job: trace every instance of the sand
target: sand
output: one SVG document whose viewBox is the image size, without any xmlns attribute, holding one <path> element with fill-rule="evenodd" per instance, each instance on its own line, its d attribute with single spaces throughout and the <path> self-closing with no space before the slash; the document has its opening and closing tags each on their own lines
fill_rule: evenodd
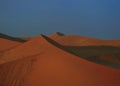
<svg viewBox="0 0 120 86">
<path fill-rule="evenodd" d="M 118 47 L 119 46 L 120 48 L 120 40 L 105 40 L 93 38 L 85 36 L 73 35 L 60 35 L 59 33 L 56 33 L 49 35 L 50 38 L 62 45 L 67 46 L 117 46 Z"/>
<path fill-rule="evenodd" d="M 94 63 L 81 58 L 70 53 L 61 48 L 61 45 L 58 44 L 54 41 L 47 37 L 43 35 L 41 35 L 19 46 L 14 49 L 10 50 L 6 55 L 2 57 L 4 59 L 3 60 L 0 66 L 0 86 L 120 86 L 120 70 L 113 68 Z M 7 63 L 5 62 L 8 61 Z"/>
<path fill-rule="evenodd" d="M 0 38 L 0 58 L 2 54 L 3 56 L 3 52 L 4 53 L 20 45 L 21 43 L 22 45 L 22 43 L 14 41 L 13 41 L 6 39 Z"/>
</svg>

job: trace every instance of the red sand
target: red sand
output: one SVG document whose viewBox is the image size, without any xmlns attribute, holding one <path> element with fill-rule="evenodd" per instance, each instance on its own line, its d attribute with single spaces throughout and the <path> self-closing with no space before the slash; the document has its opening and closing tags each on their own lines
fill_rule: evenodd
<svg viewBox="0 0 120 86">
<path fill-rule="evenodd" d="M 106 40 L 107 44 L 110 45 L 116 46 L 120 47 L 120 40 Z"/>
<path fill-rule="evenodd" d="M 14 48 L 15 47 L 21 44 L 20 42 L 13 41 L 6 39 L 0 38 L 0 53 L 3 52 L 7 51 Z"/>
<path fill-rule="evenodd" d="M 54 35 L 50 35 L 49 37 L 54 40 L 63 45 L 70 46 L 79 46 L 92 45 L 92 44 L 95 45 L 99 43 L 100 41 L 100 40 L 92 38 L 85 37 L 81 36 L 73 35 L 69 35 L 61 36 L 57 34 L 52 34 Z"/>
<path fill-rule="evenodd" d="M 83 36 L 75 35 L 62 35 L 62 36 L 56 33 L 48 36 L 50 37 L 50 38 L 63 45 L 68 46 L 99 46 L 103 45 L 107 46 L 105 45 L 110 46 L 120 46 L 120 40 L 102 40 L 94 38 L 87 37 Z"/>
<path fill-rule="evenodd" d="M 2 58 L 1 56 L 0 64 L 5 62 L 15 60 L 21 58 L 19 59 L 26 57 L 32 56 L 41 53 L 39 52 L 43 50 L 42 46 L 43 48 L 45 44 L 44 43 L 45 40 L 41 37 L 43 36 L 39 36 L 35 38 L 34 38 L 31 40 L 22 44 L 22 45 L 17 47 L 14 49 L 10 50 L 7 52 L 5 54 Z"/>
<path fill-rule="evenodd" d="M 115 69 L 101 65 L 90 62 L 73 55 L 57 47 L 49 42 L 48 43 L 49 39 L 45 40 L 47 39 L 43 36 L 39 36 L 39 37 L 33 39 L 16 48 L 16 49 L 11 50 L 6 56 L 15 61 L 10 62 L 0 65 L 0 86 L 120 86 L 120 70 Z M 21 60 L 16 60 L 19 58 Z"/>
</svg>

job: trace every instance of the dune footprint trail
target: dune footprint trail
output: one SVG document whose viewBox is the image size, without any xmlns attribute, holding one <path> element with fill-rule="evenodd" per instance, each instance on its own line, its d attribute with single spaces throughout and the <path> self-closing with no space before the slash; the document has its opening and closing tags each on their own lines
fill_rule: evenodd
<svg viewBox="0 0 120 86">
<path fill-rule="evenodd" d="M 120 86 L 120 70 L 115 69 L 101 65 L 90 62 L 86 60 L 80 58 L 61 49 L 59 45 L 59 44 L 54 43 L 54 41 L 49 38 L 45 36 L 41 35 L 29 41 L 14 49 L 9 51 L 5 57 L 7 58 L 5 59 L 3 59 L 3 61 L 1 65 L 0 66 L 0 86 Z M 4 62 L 7 61 L 8 61 L 8 63 Z"/>
</svg>

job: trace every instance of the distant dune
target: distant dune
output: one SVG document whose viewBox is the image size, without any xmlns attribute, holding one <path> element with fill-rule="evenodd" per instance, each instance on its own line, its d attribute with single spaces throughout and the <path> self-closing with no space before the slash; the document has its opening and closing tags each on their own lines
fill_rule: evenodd
<svg viewBox="0 0 120 86">
<path fill-rule="evenodd" d="M 49 37 L 62 45 L 67 46 L 104 46 L 102 45 L 107 46 L 119 46 L 120 48 L 120 40 L 105 40 L 99 39 L 88 37 L 76 35 L 67 35 L 63 34 L 65 35 L 60 35 L 60 33 L 56 33 L 49 35 Z"/>
<path fill-rule="evenodd" d="M 54 41 L 42 35 L 31 40 L 16 48 L 17 49 L 10 50 L 11 52 L 8 53 L 9 58 L 13 59 L 12 60 L 12 61 L 0 65 L 0 85 L 3 86 L 119 86 L 120 84 L 120 70 L 93 63 L 76 56 L 65 51 L 60 48 L 59 44 L 54 43 Z M 15 54 L 13 51 L 16 50 Z"/>
<path fill-rule="evenodd" d="M 75 35 L 67 35 L 60 33 L 56 32 L 58 33 L 56 33 L 49 35 L 49 37 L 57 42 L 62 45 L 71 52 L 77 55 L 78 56 L 80 56 L 92 61 L 103 64 L 108 65 L 109 65 L 112 63 L 110 62 L 115 63 L 117 62 L 115 60 L 111 61 L 110 60 L 108 57 L 107 59 L 103 61 L 103 59 L 101 61 L 101 58 L 106 58 L 105 56 L 103 57 L 100 56 L 106 54 L 111 54 L 109 55 L 113 54 L 115 58 L 116 59 L 118 64 L 120 63 L 119 57 L 117 56 L 114 54 L 120 54 L 120 40 L 105 40 L 93 38 L 83 36 Z M 120 68 L 118 65 L 115 64 L 110 66 L 114 66 L 119 67 Z M 60 35 L 61 34 L 63 35 Z"/>
<path fill-rule="evenodd" d="M 119 40 L 114 41 L 110 42 L 110 44 L 100 45 L 102 44 L 98 42 L 104 41 L 102 40 L 92 38 L 77 36 L 67 36 L 61 33 L 58 32 L 48 37 L 44 35 L 38 35 L 40 36 L 30 38 L 29 41 L 23 42 L 13 41 L 3 38 L 0 39 L 0 47 L 3 47 L 3 51 L 6 48 L 10 47 L 13 48 L 6 51 L 8 52 L 2 53 L 4 54 L 0 56 L 0 86 L 120 86 L 120 61 L 119 54 L 120 56 Z M 100 44 L 95 44 L 98 43 Z"/>
<path fill-rule="evenodd" d="M 93 45 L 98 45 L 101 41 L 101 40 L 93 38 L 86 37 L 82 36 L 74 35 L 59 35 L 58 33 L 54 33 L 56 34 L 49 35 L 49 37 L 62 45 L 67 46 L 84 46 L 88 45 L 86 46 Z"/>
<path fill-rule="evenodd" d="M 25 42 L 26 41 L 20 38 L 9 36 L 5 34 L 0 33 L 0 38 L 8 39 L 9 40 L 21 42 Z"/>
</svg>

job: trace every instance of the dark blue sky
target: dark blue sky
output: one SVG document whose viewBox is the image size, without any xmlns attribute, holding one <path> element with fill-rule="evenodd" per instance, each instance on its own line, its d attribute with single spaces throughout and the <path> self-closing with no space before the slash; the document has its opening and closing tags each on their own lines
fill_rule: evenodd
<svg viewBox="0 0 120 86">
<path fill-rule="evenodd" d="M 120 39 L 120 0 L 0 0 L 0 32 L 8 34 L 14 36 L 19 36 L 30 35 L 32 36 L 37 35 L 41 33 L 46 34 L 50 34 L 59 31 L 59 32 L 76 34 L 94 37 L 98 38 L 109 39 Z"/>
</svg>

